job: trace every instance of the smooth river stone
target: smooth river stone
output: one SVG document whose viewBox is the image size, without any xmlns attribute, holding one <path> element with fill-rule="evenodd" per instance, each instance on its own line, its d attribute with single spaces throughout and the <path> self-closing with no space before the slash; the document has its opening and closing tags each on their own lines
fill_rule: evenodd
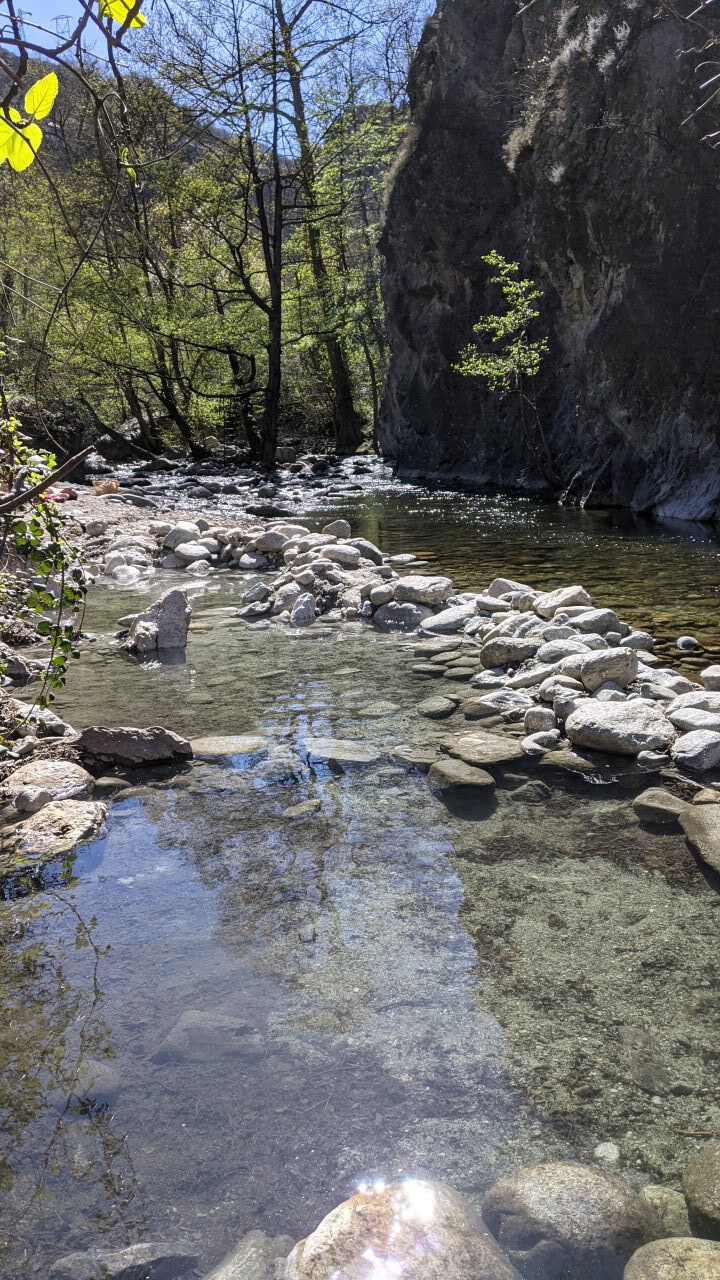
<svg viewBox="0 0 720 1280">
<path fill-rule="evenodd" d="M 0 793 L 3 799 L 14 800 L 23 789 L 27 787 L 40 790 L 47 793 L 49 800 L 85 799 L 91 794 L 94 784 L 93 775 L 77 764 L 67 760 L 37 759 L 20 766 L 4 783 Z"/>
<path fill-rule="evenodd" d="M 484 766 L 503 763 L 526 758 L 519 741 L 487 731 L 476 731 L 459 737 L 445 739 L 442 744 L 451 756 L 458 758 L 471 765 Z"/>
<path fill-rule="evenodd" d="M 437 720 L 446 718 L 454 713 L 457 708 L 457 702 L 453 699 L 441 696 L 437 696 L 427 698 L 418 704 L 416 709 L 418 713 L 424 717 Z"/>
<path fill-rule="evenodd" d="M 706 1143 L 702 1148 L 690 1161 L 685 1170 L 683 1177 L 683 1189 L 688 1207 L 691 1229 L 704 1237 L 720 1241 L 720 1140 L 713 1140 Z"/>
<path fill-rule="evenodd" d="M 592 1166 L 571 1162 L 557 1162 L 528 1166 L 497 1182 L 484 1197 L 482 1212 L 488 1226 L 526 1280 L 560 1280 L 621 1280 L 626 1262 L 638 1248 L 663 1235 L 662 1223 L 653 1209 L 636 1191 L 614 1176 Z"/>
<path fill-rule="evenodd" d="M 399 579 L 394 588 L 394 597 L 396 601 L 433 606 L 442 605 L 453 593 L 453 584 L 449 578 L 441 576 L 413 574 Z"/>
<path fill-rule="evenodd" d="M 312 1234 L 295 1246 L 281 1274 L 285 1280 L 378 1280 L 391 1277 L 406 1280 L 519 1280 L 518 1273 L 499 1249 L 476 1210 L 462 1195 L 439 1183 L 411 1179 L 393 1184 L 375 1183 L 333 1209 Z"/>
<path fill-rule="evenodd" d="M 438 749 L 431 745 L 417 745 L 403 744 L 393 748 L 390 753 L 390 757 L 399 763 L 426 770 L 438 759 Z"/>
<path fill-rule="evenodd" d="M 120 1249 L 93 1249 L 64 1256 L 51 1267 L 48 1280 L 141 1280 L 180 1280 L 197 1274 L 198 1251 L 188 1242 L 152 1242 L 146 1241 Z"/>
<path fill-rule="evenodd" d="M 673 824 L 678 822 L 681 816 L 689 807 L 687 803 L 662 788 L 648 788 L 633 800 L 633 808 L 637 816 L 643 821 L 661 824 Z"/>
<path fill-rule="evenodd" d="M 49 857 L 70 851 L 80 844 L 94 839 L 102 828 L 107 812 L 107 806 L 99 802 L 69 799 L 51 802 L 12 829 L 8 835 L 16 850 L 24 854 Z"/>
<path fill-rule="evenodd" d="M 286 1259 L 295 1244 L 290 1236 L 270 1237 L 258 1229 L 248 1233 L 242 1240 L 239 1246 L 203 1279 L 206 1280 L 272 1280 L 276 1273 L 275 1264 L 277 1260 Z"/>
<path fill-rule="evenodd" d="M 587 699 L 579 704 L 567 718 L 566 727 L 567 736 L 573 744 L 594 750 L 627 755 L 635 755 L 644 750 L 663 750 L 668 748 L 676 736 L 674 728 L 657 705 L 635 700 L 618 703 L 614 702 L 599 702 L 594 699 Z"/>
<path fill-rule="evenodd" d="M 656 1241 L 644 1246 L 633 1255 L 624 1272 L 623 1280 L 720 1280 L 720 1243 L 694 1238 L 673 1238 Z"/>
<path fill-rule="evenodd" d="M 447 758 L 438 761 L 431 766 L 428 776 L 430 782 L 436 786 L 442 792 L 458 789 L 471 790 L 492 791 L 495 787 L 495 782 L 491 775 L 483 769 L 470 765 L 459 759 Z"/>
<path fill-rule="evenodd" d="M 310 760 L 324 761 L 341 765 L 350 764 L 372 764 L 381 758 L 381 751 L 370 744 L 347 739 L 323 738 L 313 738 L 306 741 L 304 746 Z"/>
<path fill-rule="evenodd" d="M 268 755 L 268 741 L 264 737 L 256 735 L 211 735 L 191 740 L 191 745 L 195 756 L 209 758 L 242 755 Z"/>
<path fill-rule="evenodd" d="M 687 841 L 694 853 L 716 872 L 720 873 L 720 806 L 713 804 L 689 805 L 679 818 Z"/>
</svg>

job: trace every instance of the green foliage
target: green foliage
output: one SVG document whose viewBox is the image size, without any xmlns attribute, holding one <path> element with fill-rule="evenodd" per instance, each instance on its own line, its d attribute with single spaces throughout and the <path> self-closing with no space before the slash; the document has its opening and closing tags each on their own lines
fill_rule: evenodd
<svg viewBox="0 0 720 1280">
<path fill-rule="evenodd" d="M 57 506 L 46 493 L 41 493 L 5 516 L 0 533 L 0 610 L 14 620 L 27 621 L 49 647 L 49 656 L 36 703 L 43 708 L 54 700 L 56 690 L 64 686 L 69 660 L 77 656 L 76 639 L 85 598 L 85 579 L 79 555 L 64 539 L 64 520 Z M 0 501 L 10 495 L 20 495 L 51 475 L 56 466 L 55 455 L 28 445 L 21 435 L 19 422 L 13 416 L 0 419 Z"/>
<path fill-rule="evenodd" d="M 52 108 L 58 91 L 58 81 L 55 72 L 50 72 L 29 89 L 24 98 L 25 117 L 14 107 L 0 113 L 0 165 L 7 160 L 11 168 L 22 172 L 32 164 L 42 141 L 43 133 L 36 121 L 45 118 Z"/>
<path fill-rule="evenodd" d="M 494 271 L 491 282 L 499 286 L 506 309 L 502 312 L 486 315 L 473 328 L 476 340 L 461 351 L 459 361 L 454 367 L 461 375 L 484 378 L 490 391 L 501 396 L 521 392 L 524 377 L 534 378 L 540 370 L 542 358 L 548 351 L 547 339 L 530 340 L 529 330 L 540 314 L 536 304 L 543 294 L 530 278 L 519 278 L 520 264 L 507 261 L 498 251 L 483 256 L 483 262 Z"/>
</svg>

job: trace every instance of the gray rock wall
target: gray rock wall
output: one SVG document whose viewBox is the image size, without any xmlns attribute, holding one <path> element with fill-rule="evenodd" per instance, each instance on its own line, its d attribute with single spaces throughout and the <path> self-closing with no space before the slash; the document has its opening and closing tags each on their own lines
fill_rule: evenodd
<svg viewBox="0 0 720 1280">
<path fill-rule="evenodd" d="M 577 501 L 625 505 L 667 517 L 712 520 L 720 508 L 720 318 L 720 154 L 700 142 L 712 114 L 682 123 L 701 98 L 693 55 L 677 56 L 699 36 L 664 8 L 637 0 L 611 0 L 602 4 L 536 0 L 519 16 L 515 0 L 443 0 L 426 30 L 412 70 L 412 122 L 391 180 L 382 246 L 386 261 L 384 292 L 393 355 L 384 407 L 381 437 L 384 449 L 405 474 L 451 477 L 530 491 L 547 487 L 537 458 L 545 456 L 537 427 L 524 430 L 517 405 L 490 397 L 479 383 L 454 373 L 451 366 L 481 313 L 497 305 L 481 256 L 493 248 L 520 261 L 544 288 L 542 327 L 552 343 L 538 390 L 553 490 Z"/>
</svg>

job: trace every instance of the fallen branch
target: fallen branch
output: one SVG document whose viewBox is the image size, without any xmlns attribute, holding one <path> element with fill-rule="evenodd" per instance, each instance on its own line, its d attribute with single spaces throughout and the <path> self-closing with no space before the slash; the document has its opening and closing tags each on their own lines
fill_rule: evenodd
<svg viewBox="0 0 720 1280">
<path fill-rule="evenodd" d="M 38 496 L 48 488 L 69 474 L 94 451 L 91 445 L 69 459 L 58 468 L 43 479 L 23 492 L 14 495 L 0 502 L 0 517 L 5 516 Z"/>
</svg>

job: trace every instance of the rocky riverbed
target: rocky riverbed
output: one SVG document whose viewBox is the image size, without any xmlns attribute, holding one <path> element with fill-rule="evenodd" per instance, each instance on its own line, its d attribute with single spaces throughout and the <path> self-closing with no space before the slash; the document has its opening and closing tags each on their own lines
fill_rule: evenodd
<svg viewBox="0 0 720 1280">
<path fill-rule="evenodd" d="M 212 1161 L 201 1143 L 194 1191 L 207 1207 L 210 1248 L 197 1222 L 121 1247 L 115 1226 L 106 1245 L 74 1226 L 49 1255 L 51 1276 L 203 1275 L 220 1250 L 214 1215 L 224 1212 L 227 1259 L 212 1276 L 328 1278 L 340 1265 L 351 1274 L 432 1276 L 415 1253 L 419 1233 L 387 1230 L 430 1212 L 439 1266 L 455 1275 L 614 1277 L 716 1276 L 716 1250 L 706 1205 L 684 1219 L 683 1171 L 701 1158 L 711 1165 L 718 1124 L 711 1017 L 716 766 L 681 755 L 682 738 L 720 733 L 693 713 L 714 714 L 713 662 L 657 654 L 653 634 L 631 625 L 586 583 L 541 589 L 495 574 L 470 592 L 418 556 L 360 535 L 348 522 L 195 508 L 134 515 L 131 527 L 92 529 L 90 509 L 82 515 L 105 621 L 84 648 L 77 689 L 14 741 L 3 780 L 8 892 L 26 892 L 30 867 L 40 903 L 68 852 L 80 875 L 73 899 L 98 913 L 120 893 L 148 906 L 120 964 L 133 993 L 119 1022 L 134 1047 L 119 1073 L 97 1050 L 85 1054 L 64 1131 L 80 1170 L 94 1167 L 82 1126 L 128 1121 L 133 1075 L 138 1072 L 137 1116 L 153 1142 L 172 1150 L 180 1117 L 150 1119 L 142 1104 L 162 1080 L 195 1112 L 227 1090 L 246 1125 L 270 1212 L 239 1213 L 248 1234 L 230 1228 L 229 1186 L 204 1197 Z M 206 892 L 219 893 L 219 939 L 226 954 L 254 955 L 252 1008 L 241 1007 L 231 970 L 212 971 L 211 989 L 177 992 L 178 928 L 207 951 L 188 899 L 166 898 L 162 866 L 173 848 L 196 865 Z M 281 1212 L 281 1159 L 271 1122 L 294 1087 L 304 1055 L 295 1161 L 314 1144 L 316 1166 L 300 1174 L 302 1211 Z M 155 963 L 165 997 L 146 1019 L 130 975 L 148 946 L 149 926 L 168 955 Z M 503 1029 L 502 1071 L 490 1033 L 477 1062 L 480 1029 L 463 1003 L 470 971 L 481 979 L 481 1006 Z M 418 1177 L 369 1185 L 319 1224 L 364 1167 L 439 1176 L 447 1186 Z M 92 806 L 98 824 L 76 835 L 57 821 L 57 806 Z M 260 977 L 286 984 L 291 1006 L 268 1023 Z M 392 1077 L 392 1085 L 368 1062 L 355 1063 L 347 1021 Z M 237 1093 L 244 1073 L 263 1102 L 265 1121 Z M 444 904 L 455 901 L 460 930 L 442 942 Z M 476 959 L 460 973 L 449 958 L 469 940 Z M 426 939 L 427 986 L 415 965 L 418 928 Z M 349 1140 L 339 1184 L 331 1172 L 345 1129 Z M 243 1143 L 225 1134 L 232 1169 L 243 1164 Z M 354 1080 L 360 1113 L 348 1112 L 347 1081 Z M 687 1194 L 712 1183 L 703 1163 Z M 30 822 L 65 842 L 45 847 Z M 448 1009 L 421 1007 L 444 989 Z M 570 1188 L 577 1215 L 565 1240 Z M 540 1216 L 533 1176 L 547 1189 Z M 417 876 L 417 907 L 403 898 Z M 643 1227 L 627 1232 L 629 1206 Z M 135 729 L 96 730 L 98 720 Z M 580 1152 L 586 1173 L 567 1160 Z M 292 1128 L 278 1120 L 286 1145 Z"/>
</svg>

